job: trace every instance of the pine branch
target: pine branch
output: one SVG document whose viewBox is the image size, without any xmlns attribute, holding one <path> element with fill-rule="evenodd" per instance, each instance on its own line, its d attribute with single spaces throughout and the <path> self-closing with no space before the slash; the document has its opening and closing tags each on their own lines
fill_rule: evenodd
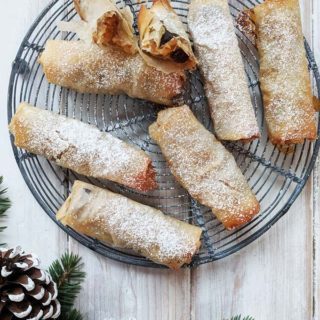
<svg viewBox="0 0 320 320">
<path fill-rule="evenodd" d="M 73 306 L 76 298 L 81 289 L 81 284 L 85 277 L 85 273 L 81 271 L 83 265 L 79 256 L 71 253 L 65 253 L 60 259 L 53 262 L 49 268 L 49 272 L 53 279 L 57 283 L 58 289 L 58 299 L 61 305 L 61 320 L 81 320 L 82 318 L 81 314 L 77 310 L 73 309 Z"/>
<path fill-rule="evenodd" d="M 0 216 L 4 216 L 4 213 L 10 208 L 11 204 L 10 199 L 4 196 L 7 191 L 7 189 L 0 189 Z M 1 175 L 0 180 L 0 186 L 1 186 L 3 182 L 3 178 Z"/>
<path fill-rule="evenodd" d="M 9 199 L 10 198 L 5 197 L 5 195 L 7 191 L 7 189 L 2 189 L 0 188 L 0 219 L 1 218 L 5 217 L 5 212 L 11 207 L 11 203 Z M 0 180 L 0 186 L 1 188 L 1 186 L 3 182 L 3 178 L 1 175 Z M 0 228 L 0 232 L 1 232 L 7 227 L 3 226 L 1 227 Z M 4 245 L 2 244 L 0 244 L 0 245 Z"/>
<path fill-rule="evenodd" d="M 229 320 L 254 320 L 254 318 L 250 316 L 243 317 L 240 315 L 236 315 L 238 316 L 234 316 Z"/>
<path fill-rule="evenodd" d="M 72 309 L 67 315 L 63 316 L 61 320 L 83 320 L 83 316 L 82 315 L 78 310 L 74 309 Z"/>
</svg>

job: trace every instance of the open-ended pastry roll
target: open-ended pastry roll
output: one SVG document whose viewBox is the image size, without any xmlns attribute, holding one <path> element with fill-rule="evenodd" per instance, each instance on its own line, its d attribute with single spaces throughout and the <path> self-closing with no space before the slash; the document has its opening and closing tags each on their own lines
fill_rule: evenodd
<svg viewBox="0 0 320 320">
<path fill-rule="evenodd" d="M 131 55 L 126 54 L 120 49 L 109 46 L 101 48 L 95 44 L 90 44 L 80 41 L 49 40 L 39 60 L 48 81 L 60 86 L 70 88 L 82 93 L 120 94 L 124 93 L 132 97 L 148 100 L 161 104 L 168 105 L 172 104 L 182 96 L 185 82 L 185 75 L 182 73 L 176 73 L 166 74 L 146 65 L 146 64 L 139 54 Z"/>
<path fill-rule="evenodd" d="M 143 5 L 141 7 L 138 18 L 138 25 L 140 37 L 140 47 L 143 52 L 156 58 L 171 62 L 181 69 L 195 69 L 197 62 L 192 50 L 191 44 L 188 36 L 180 19 L 170 4 L 169 0 L 155 0 L 150 10 Z"/>
<path fill-rule="evenodd" d="M 157 121 L 149 127 L 149 132 L 151 136 L 159 145 L 166 159 L 173 174 L 181 184 L 190 194 L 194 198 L 204 205 L 210 207 L 216 216 L 224 225 L 228 230 L 239 226 L 251 220 L 253 216 L 259 212 L 260 206 L 257 200 L 249 187 L 245 178 L 238 167 L 232 155 L 225 148 L 214 136 L 211 132 L 207 131 L 203 126 L 196 118 L 187 105 L 182 107 L 170 108 L 159 112 Z"/>
<path fill-rule="evenodd" d="M 205 90 L 211 114 L 213 120 L 215 133 L 220 140 L 241 140 L 248 141 L 260 137 L 259 130 L 252 105 L 242 59 L 234 29 L 232 18 L 230 14 L 227 0 L 192 0 L 189 10 L 188 19 L 189 29 L 193 38 L 195 50 L 203 77 Z"/>
<path fill-rule="evenodd" d="M 151 163 L 151 159 L 142 151 L 122 141 L 108 133 L 100 132 L 98 128 L 74 119 L 59 115 L 52 112 L 33 107 L 23 102 L 19 107 L 10 124 L 9 128 L 15 139 L 15 145 L 37 155 L 41 155 L 63 167 L 70 169 L 78 173 L 83 175 L 101 179 L 107 179 L 144 192 L 156 188 L 155 173 Z"/>
<path fill-rule="evenodd" d="M 127 249 L 131 249 L 157 263 L 165 265 L 173 269 L 177 269 L 183 265 L 191 262 L 192 258 L 201 245 L 200 238 L 202 231 L 199 227 L 194 226 L 163 214 L 160 210 L 138 203 L 123 196 L 80 181 L 75 181 L 70 195 L 57 214 L 57 218 L 65 225 L 72 227 L 75 230 L 86 235 L 120 248 Z"/>
<path fill-rule="evenodd" d="M 256 42 L 260 58 L 260 85 L 263 95 L 265 115 L 271 142 L 279 145 L 302 143 L 304 139 L 314 140 L 317 136 L 314 104 L 303 37 L 299 5 L 299 0 L 267 0 L 263 3 L 253 8 L 251 12 L 251 17 L 255 23 L 256 29 Z"/>
<path fill-rule="evenodd" d="M 119 10 L 112 0 L 74 0 L 75 7 L 82 20 L 86 22 L 86 23 L 83 27 L 87 29 L 93 41 L 99 45 L 105 46 L 108 45 L 114 45 L 119 47 L 127 53 L 129 54 L 133 54 L 137 52 L 137 41 L 133 34 L 133 30 L 132 26 L 133 22 L 133 16 L 128 6 Z"/>
</svg>

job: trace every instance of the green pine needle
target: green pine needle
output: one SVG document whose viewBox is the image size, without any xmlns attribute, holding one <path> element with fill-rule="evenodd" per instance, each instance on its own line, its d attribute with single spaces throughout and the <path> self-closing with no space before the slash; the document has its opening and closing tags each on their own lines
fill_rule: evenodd
<svg viewBox="0 0 320 320">
<path fill-rule="evenodd" d="M 8 189 L 0 189 L 0 216 L 4 216 L 5 212 L 10 208 L 11 204 L 10 199 L 4 196 L 6 194 L 7 190 Z M 3 182 L 3 178 L 1 175 L 0 180 L 0 186 L 1 186 Z"/>
<path fill-rule="evenodd" d="M 6 217 L 5 216 L 5 212 L 10 208 L 11 204 L 10 200 L 5 195 L 7 191 L 7 189 L 1 189 L 1 186 L 3 182 L 3 178 L 1 175 L 0 180 L 0 218 Z M 2 232 L 7 227 L 3 226 L 1 227 L 0 228 L 0 232 Z M 0 245 L 4 245 L 2 244 L 0 244 Z"/>
<path fill-rule="evenodd" d="M 83 266 L 81 259 L 78 255 L 74 255 L 73 253 L 65 253 L 60 259 L 53 262 L 49 268 L 49 272 L 53 279 L 56 283 L 58 287 L 58 299 L 61 305 L 61 320 L 81 320 L 82 318 L 80 313 L 73 308 L 74 303 L 77 296 L 81 289 L 81 284 L 85 277 L 85 273 L 81 271 Z"/>
<path fill-rule="evenodd" d="M 250 316 L 243 317 L 240 315 L 236 315 L 238 316 L 234 316 L 229 320 L 254 320 L 254 318 Z"/>
<path fill-rule="evenodd" d="M 69 313 L 62 317 L 61 318 L 60 316 L 61 320 L 83 320 L 83 317 L 79 311 L 75 309 L 72 309 Z"/>
</svg>

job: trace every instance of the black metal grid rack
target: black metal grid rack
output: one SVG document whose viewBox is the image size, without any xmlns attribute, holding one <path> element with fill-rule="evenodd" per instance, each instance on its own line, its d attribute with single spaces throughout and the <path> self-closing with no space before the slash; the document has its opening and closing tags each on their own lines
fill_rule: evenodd
<svg viewBox="0 0 320 320">
<path fill-rule="evenodd" d="M 148 127 L 156 118 L 157 112 L 162 108 L 148 102 L 132 99 L 125 96 L 107 96 L 80 94 L 54 85 L 48 84 L 37 61 L 39 55 L 48 39 L 76 39 L 76 34 L 59 32 L 56 26 L 57 21 L 78 19 L 71 0 L 53 0 L 33 24 L 22 42 L 13 64 L 9 87 L 8 104 L 8 121 L 10 121 L 19 103 L 23 101 L 96 125 L 102 130 L 110 132 L 116 136 L 145 150 L 151 157 L 157 173 L 158 190 L 146 193 L 139 193 L 114 183 L 81 177 L 71 171 L 62 169 L 42 158 L 28 153 L 14 146 L 12 137 L 12 144 L 15 157 L 22 174 L 32 193 L 48 215 L 67 233 L 84 245 L 101 254 L 116 260 L 132 264 L 151 267 L 161 267 L 146 259 L 129 252 L 119 250 L 77 233 L 56 221 L 55 214 L 66 198 L 75 179 L 81 179 L 125 195 L 142 203 L 154 206 L 175 217 L 199 225 L 203 230 L 203 245 L 201 251 L 194 257 L 191 267 L 226 257 L 252 242 L 264 233 L 280 218 L 286 213 L 303 188 L 314 166 L 320 145 L 319 139 L 313 143 L 306 141 L 301 145 L 295 146 L 293 153 L 287 154 L 282 153 L 270 143 L 267 137 L 258 78 L 258 63 L 256 49 L 247 37 L 237 29 L 237 33 L 246 71 L 251 95 L 262 133 L 262 138 L 249 144 L 226 143 L 226 147 L 234 154 L 237 162 L 261 204 L 261 213 L 246 225 L 235 231 L 226 231 L 207 208 L 192 200 L 185 190 L 177 184 L 166 164 L 157 145 L 148 136 Z M 198 118 L 208 129 L 212 129 L 199 73 L 189 76 L 189 93 L 186 100 Z M 320 95 L 320 78 L 317 66 L 310 48 L 306 42 L 306 52 L 315 88 Z M 234 0 L 230 6 L 232 15 L 236 17 L 240 10 L 256 5 L 260 1 Z M 173 6 L 186 24 L 188 0 L 172 0 Z M 140 4 L 125 0 L 135 15 L 139 9 Z"/>
</svg>

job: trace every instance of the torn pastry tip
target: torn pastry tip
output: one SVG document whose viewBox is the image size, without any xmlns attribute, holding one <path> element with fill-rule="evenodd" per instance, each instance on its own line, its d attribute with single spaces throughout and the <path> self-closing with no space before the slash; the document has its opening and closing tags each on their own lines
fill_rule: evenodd
<svg viewBox="0 0 320 320">
<path fill-rule="evenodd" d="M 73 3 L 76 11 L 82 20 L 86 21 L 85 17 L 83 16 L 81 11 L 80 4 L 81 0 L 73 0 Z"/>
<path fill-rule="evenodd" d="M 245 138 L 238 140 L 241 142 L 245 144 L 253 142 L 255 140 L 260 138 L 261 136 L 260 132 L 257 132 L 253 133 L 249 138 Z"/>
<path fill-rule="evenodd" d="M 151 160 L 148 160 L 148 165 L 145 171 L 140 173 L 133 181 L 132 188 L 144 192 L 146 192 L 154 190 L 158 187 L 158 185 L 156 181 L 156 172 L 152 164 Z"/>
<path fill-rule="evenodd" d="M 185 78 L 185 74 L 183 69 L 177 64 L 171 61 L 167 60 L 158 60 L 160 59 L 154 57 L 147 53 L 145 53 L 138 45 L 138 50 L 141 57 L 148 66 L 153 68 L 166 74 L 178 73 L 182 74 L 180 75 Z"/>
<path fill-rule="evenodd" d="M 316 112 L 319 112 L 320 110 L 320 101 L 318 97 L 314 96 L 313 97 L 313 105 Z"/>
<path fill-rule="evenodd" d="M 250 222 L 256 216 L 257 216 L 260 211 L 260 205 L 258 201 L 256 201 L 255 205 L 249 210 L 241 212 L 238 213 L 237 216 L 229 217 L 225 217 L 223 220 L 223 225 L 227 230 L 231 231 L 239 228 Z"/>
<path fill-rule="evenodd" d="M 246 10 L 240 11 L 236 19 L 236 23 L 239 29 L 249 40 L 253 45 L 256 45 L 256 38 L 255 25 L 251 17 L 252 13 L 252 9 L 248 9 Z"/>
<path fill-rule="evenodd" d="M 161 3 L 161 5 L 165 7 L 169 10 L 173 11 L 173 9 L 169 0 L 154 0 L 152 1 L 154 5 L 157 5 L 157 3 Z"/>
<path fill-rule="evenodd" d="M 135 54 L 137 51 L 137 42 L 133 34 L 133 30 L 129 26 L 127 22 L 116 12 L 111 13 L 106 13 L 98 19 L 97 24 L 97 30 L 93 34 L 93 39 L 96 44 L 105 46 L 109 44 L 115 45 L 123 49 L 126 53 L 131 54 Z"/>
<path fill-rule="evenodd" d="M 292 148 L 297 144 L 302 144 L 306 140 L 310 141 L 314 141 L 317 137 L 317 136 L 316 132 L 307 132 L 303 133 L 300 131 L 298 132 L 288 132 L 288 136 L 279 137 L 275 136 L 271 137 L 270 138 L 271 143 L 277 146 L 279 150 L 285 150 L 290 147 Z M 305 135 L 303 136 L 305 137 L 301 137 L 301 134 Z"/>
<path fill-rule="evenodd" d="M 140 7 L 140 10 L 138 14 L 137 21 L 139 27 L 140 25 L 139 29 L 139 31 L 141 27 L 142 29 L 142 25 L 145 18 L 145 16 L 147 13 L 147 9 L 146 5 L 142 4 Z M 143 28 L 142 30 L 144 30 Z"/>
<path fill-rule="evenodd" d="M 172 12 L 175 16 L 178 16 L 171 4 L 171 1 L 169 0 L 153 0 L 152 3 L 153 3 L 153 7 L 161 9 L 165 8 L 168 12 Z M 179 19 L 180 21 L 180 16 Z"/>
<path fill-rule="evenodd" d="M 120 10 L 111 0 L 74 0 L 75 8 L 82 20 L 86 22 L 84 25 L 86 29 L 86 33 L 90 34 L 91 40 L 101 46 L 113 45 L 118 47 L 128 54 L 135 54 L 137 51 L 137 40 L 134 34 L 132 25 L 133 23 L 133 16 L 130 10 L 126 7 Z M 81 30 L 71 30 L 78 33 L 77 31 L 82 31 L 79 35 L 83 34 L 83 29 Z"/>
<path fill-rule="evenodd" d="M 148 10 L 146 6 L 142 5 L 138 17 L 138 26 L 140 37 L 140 48 L 145 54 L 146 63 L 160 69 L 165 68 L 175 70 L 191 70 L 196 68 L 197 61 L 193 52 L 189 38 L 179 17 L 172 7 L 169 1 L 159 0 L 158 1 L 154 1 L 152 7 Z"/>
</svg>

